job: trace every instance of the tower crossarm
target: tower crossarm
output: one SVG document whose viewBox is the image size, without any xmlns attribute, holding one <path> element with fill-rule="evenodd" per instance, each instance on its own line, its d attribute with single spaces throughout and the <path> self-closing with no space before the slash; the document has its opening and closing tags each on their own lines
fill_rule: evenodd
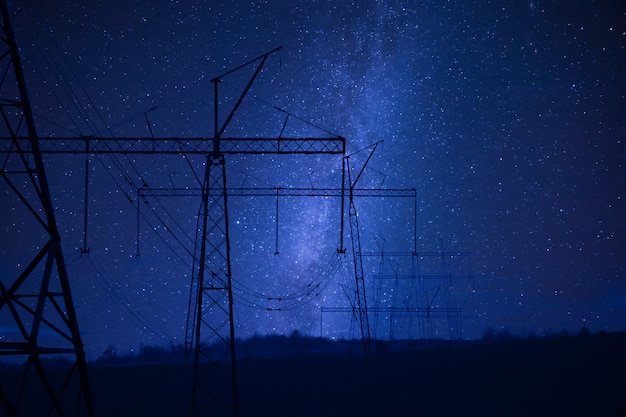
<svg viewBox="0 0 626 417">
<path fill-rule="evenodd" d="M 474 277 L 468 274 L 462 275 L 444 275 L 422 274 L 415 274 L 411 275 L 407 274 L 403 275 L 401 274 L 397 275 L 389 274 L 387 275 L 381 275 L 374 277 L 374 279 L 383 280 L 414 280 L 418 279 L 431 280 L 459 279 L 471 279 Z"/>
<path fill-rule="evenodd" d="M 335 197 L 348 196 L 348 190 L 340 188 L 320 188 L 264 187 L 259 188 L 255 187 L 238 188 L 228 188 L 227 192 L 229 197 Z M 139 192 L 141 196 L 150 197 L 182 197 L 201 196 L 202 188 L 192 188 L 188 187 L 176 188 L 141 188 Z M 415 197 L 416 193 L 415 189 L 391 189 L 357 188 L 353 190 L 353 196 L 358 197 Z"/>
<path fill-rule="evenodd" d="M 434 257 L 441 258 L 442 256 L 455 257 L 471 257 L 471 252 L 465 251 L 447 251 L 443 252 L 429 251 L 409 252 L 391 251 L 387 251 L 383 253 L 385 256 L 404 257 Z M 378 251 L 363 251 L 361 255 L 366 256 L 380 257 L 382 252 Z"/>
<path fill-rule="evenodd" d="M 367 311 L 374 312 L 393 312 L 416 313 L 430 313 L 434 312 L 441 313 L 461 313 L 463 308 L 457 307 L 370 307 Z M 321 312 L 324 313 L 328 312 L 331 313 L 353 313 L 353 307 L 321 307 Z"/>
<path fill-rule="evenodd" d="M 42 154 L 200 154 L 205 155 L 214 153 L 214 138 L 154 138 L 150 137 L 132 138 L 127 137 L 115 138 L 107 138 L 88 136 L 82 137 L 39 137 L 39 143 Z M 326 138 L 313 138 L 309 137 L 297 138 L 265 138 L 261 137 L 249 138 L 220 138 L 219 152 L 223 154 L 345 154 L 345 138 L 337 136 Z M 10 153 L 19 147 L 23 153 L 33 153 L 27 137 L 22 138 L 0 137 L 0 154 Z"/>
</svg>

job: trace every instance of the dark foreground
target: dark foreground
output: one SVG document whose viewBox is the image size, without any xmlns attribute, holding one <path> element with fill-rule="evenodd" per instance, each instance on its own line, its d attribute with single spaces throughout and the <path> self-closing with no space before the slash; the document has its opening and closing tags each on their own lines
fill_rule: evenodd
<svg viewBox="0 0 626 417">
<path fill-rule="evenodd" d="M 238 360 L 239 373 L 240 416 L 253 416 L 476 416 L 626 416 L 626 332 L 576 337 L 515 341 L 496 341 L 488 343 L 410 351 L 378 352 L 367 356 L 355 355 L 301 355 L 279 358 Z M 92 367 L 90 374 L 98 416 L 188 416 L 191 397 L 191 366 L 184 363 L 154 364 Z"/>
</svg>

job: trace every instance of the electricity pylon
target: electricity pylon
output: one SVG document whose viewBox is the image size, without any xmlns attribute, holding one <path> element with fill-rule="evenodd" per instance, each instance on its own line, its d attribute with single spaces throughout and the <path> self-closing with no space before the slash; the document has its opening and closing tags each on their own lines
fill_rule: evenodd
<svg viewBox="0 0 626 417">
<path fill-rule="evenodd" d="M 367 158 L 353 181 L 350 166 L 350 154 L 344 158 L 344 162 L 347 167 L 349 191 L 349 221 L 351 234 L 355 284 L 353 308 L 353 315 L 358 318 L 362 342 L 365 353 L 369 353 L 371 348 L 371 332 L 369 320 L 363 265 L 360 233 L 357 210 L 354 201 L 354 190 L 363 172 L 380 142 L 373 144 Z"/>
<path fill-rule="evenodd" d="M 223 134 L 263 66 L 268 56 L 282 48 L 277 48 L 211 80 L 214 85 L 215 112 L 214 116 L 215 130 L 213 138 L 133 138 L 61 137 L 40 138 L 34 146 L 25 138 L 12 134 L 10 138 L 0 136 L 0 154 L 9 154 L 18 148 L 24 160 L 29 154 L 119 154 L 162 155 L 199 154 L 207 157 L 201 192 L 201 208 L 198 234 L 200 238 L 194 258 L 192 275 L 190 315 L 193 319 L 187 329 L 186 341 L 193 351 L 194 365 L 192 396 L 192 416 L 205 414 L 238 416 L 238 399 L 236 373 L 235 332 L 233 313 L 232 280 L 230 260 L 230 237 L 228 219 L 228 194 L 226 184 L 226 156 L 238 154 L 306 154 L 310 155 L 329 154 L 341 155 L 345 153 L 345 139 L 338 136 L 318 138 L 259 137 L 245 138 L 223 138 Z M 227 75 L 251 65 L 256 65 L 254 73 L 223 123 L 219 124 L 219 107 L 218 86 Z"/>
<path fill-rule="evenodd" d="M 354 290 L 350 301 L 353 318 L 359 323 L 360 334 L 364 351 L 368 353 L 371 349 L 371 335 L 365 285 L 359 224 L 354 197 L 376 197 L 380 198 L 393 197 L 409 197 L 416 201 L 416 190 L 404 188 L 358 188 L 357 184 L 380 141 L 368 147 L 343 158 L 341 188 L 315 188 L 247 187 L 225 188 L 224 192 L 230 197 L 271 197 L 276 199 L 276 220 L 278 217 L 279 198 L 294 197 L 310 197 L 341 198 L 341 214 L 339 244 L 337 248 L 338 254 L 346 255 L 346 250 L 344 244 L 344 211 L 345 201 L 348 201 L 348 216 L 350 232 L 352 264 L 354 275 Z M 203 195 L 204 189 L 184 187 L 151 188 L 147 187 L 140 189 L 140 198 L 155 197 L 186 197 Z M 364 150 L 369 150 L 368 157 L 355 176 L 351 175 L 350 157 Z M 193 334 L 188 326 L 186 346 L 190 347 Z M 276 227 L 276 254 L 278 254 L 278 219 Z"/>
<path fill-rule="evenodd" d="M 23 372 L 16 374 L 8 384 L 5 379 L 0 386 L 0 409 L 10 416 L 43 415 L 66 416 L 95 415 L 88 379 L 86 362 L 74 307 L 57 224 L 21 63 L 6 1 L 2 0 L 0 6 L 2 16 L 1 55 L 4 71 L 1 78 L 0 93 L 0 112 L 3 122 L 2 131 L 8 148 L 0 170 L 0 175 L 23 204 L 35 223 L 43 227 L 43 232 L 17 236 L 3 236 L 3 239 L 30 240 L 35 254 L 31 261 L 21 265 L 16 277 L 0 276 L 0 317 L 3 322 L 3 332 L 0 336 L 0 355 L 25 358 Z M 44 359 L 55 357 L 68 358 L 68 368 L 63 371 L 64 375 L 59 379 L 60 370 L 50 370 L 50 362 Z"/>
</svg>

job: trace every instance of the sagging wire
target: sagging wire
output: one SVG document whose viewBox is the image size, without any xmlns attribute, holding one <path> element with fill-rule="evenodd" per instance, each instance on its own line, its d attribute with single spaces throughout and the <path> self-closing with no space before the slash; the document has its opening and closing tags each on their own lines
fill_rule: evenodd
<svg viewBox="0 0 626 417">
<path fill-rule="evenodd" d="M 174 255 L 187 267 L 191 268 L 187 260 L 186 260 L 180 255 L 178 251 L 174 249 L 170 242 L 169 242 L 158 232 L 158 228 L 154 226 L 143 212 L 141 212 L 141 217 L 155 233 L 160 240 L 165 244 L 167 248 L 171 250 Z M 97 158 L 98 160 L 103 166 L 113 181 L 122 192 L 124 192 L 126 198 L 133 207 L 138 208 L 134 205 L 140 202 L 133 198 L 129 193 L 125 192 L 123 187 L 111 172 L 106 168 L 108 168 L 101 159 L 102 158 Z"/>
<path fill-rule="evenodd" d="M 37 48 L 47 68 L 45 72 L 54 74 L 58 85 L 72 103 L 73 107 L 87 127 L 93 133 L 99 133 L 98 127 L 92 122 L 87 110 L 87 106 L 79 106 L 80 100 L 77 93 L 72 87 L 70 83 L 65 81 L 60 70 L 60 66 L 49 52 L 47 57 L 42 51 L 46 51 L 46 48 Z M 52 36 L 53 30 L 49 27 L 45 25 L 43 21 L 39 20 L 39 24 L 35 24 L 25 9 L 24 12 L 25 19 L 30 25 L 35 38 L 43 45 L 37 30 L 34 28 L 41 27 L 47 32 L 48 38 L 59 53 L 59 55 L 86 99 L 98 118 L 109 132 L 113 136 L 102 115 L 82 84 L 79 78 L 67 61 L 64 54 L 54 36 Z M 82 131 L 69 111 L 54 90 L 50 88 L 53 95 L 71 122 L 80 133 Z M 51 85 L 37 63 L 33 59 L 32 63 L 45 84 Z M 52 67 L 52 71 L 48 70 Z"/>
<path fill-rule="evenodd" d="M 96 124 L 92 122 L 87 111 L 87 106 L 80 106 L 81 99 L 79 97 L 78 93 L 61 75 L 60 66 L 51 54 L 40 53 L 43 63 L 53 70 L 46 72 L 55 75 L 57 83 L 72 104 L 76 113 L 80 115 L 81 119 L 89 129 L 92 135 L 101 136 L 100 132 Z M 111 137 L 114 137 L 113 133 L 105 121 L 101 113 L 88 93 L 70 64 L 65 60 L 61 49 L 53 35 L 49 37 L 55 47 L 60 53 L 63 62 L 70 72 L 71 77 L 75 80 L 84 98 L 86 99 L 98 118 L 106 128 Z M 78 131 L 79 136 L 83 134 L 78 124 L 55 90 L 50 88 L 51 92 L 62 109 Z M 114 162 L 122 174 L 125 180 L 135 191 L 139 188 L 130 178 L 128 174 L 118 161 L 114 159 Z M 189 251 L 170 230 L 165 223 L 156 213 L 152 206 L 151 210 L 162 224 L 189 254 Z M 41 70 L 36 61 L 32 62 L 45 84 L 50 84 L 45 74 Z M 127 155 L 126 157 L 127 161 L 139 178 L 143 178 Z M 182 231 L 182 229 L 175 220 L 173 216 L 168 212 L 160 201 L 159 202 L 166 213 L 175 223 L 178 228 Z M 199 179 L 193 168 L 187 158 L 183 156 L 187 161 L 197 180 Z M 26 16 L 31 26 L 35 26 L 26 12 Z M 40 41 L 39 33 L 33 29 L 36 38 Z M 49 27 L 43 27 L 49 33 L 53 33 Z M 132 202 L 130 197 L 126 191 L 125 196 Z M 153 107 L 147 111 L 153 111 L 156 107 Z M 204 79 L 203 75 L 200 79 Z M 119 188 L 123 191 L 123 187 Z"/>
<path fill-rule="evenodd" d="M 98 285 L 104 290 L 108 298 L 103 298 L 96 304 L 89 305 L 89 309 L 85 314 L 85 318 L 91 317 L 104 306 L 109 299 L 119 306 L 126 316 L 135 326 L 148 332 L 152 335 L 171 342 L 176 339 L 172 336 L 160 330 L 160 326 L 154 326 L 146 316 L 138 310 L 131 308 L 133 304 L 122 291 L 120 284 L 115 281 L 110 275 L 97 257 L 92 255 L 88 257 L 77 257 L 75 262 L 70 259 L 68 271 L 72 272 L 82 265 L 86 266 Z"/>
<path fill-rule="evenodd" d="M 302 307 L 321 295 L 332 281 L 340 266 L 340 262 L 338 257 L 333 257 L 325 268 L 312 280 L 302 288 L 294 292 L 280 296 L 269 296 L 249 288 L 243 284 L 233 280 L 233 287 L 236 291 L 235 295 L 239 304 L 243 305 L 250 308 L 269 311 L 287 311 Z"/>
</svg>

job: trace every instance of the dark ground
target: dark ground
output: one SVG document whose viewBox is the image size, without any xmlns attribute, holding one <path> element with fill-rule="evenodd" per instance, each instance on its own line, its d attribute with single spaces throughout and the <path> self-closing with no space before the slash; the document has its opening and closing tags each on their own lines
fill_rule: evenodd
<svg viewBox="0 0 626 417">
<path fill-rule="evenodd" d="M 240 416 L 249 416 L 475 416 L 626 416 L 626 333 L 606 333 L 586 336 L 523 340 L 497 340 L 487 343 L 453 346 L 443 343 L 440 347 L 409 351 L 383 351 L 364 356 L 359 354 L 317 354 L 303 353 L 304 349 L 285 357 L 246 358 L 238 361 Z M 90 374 L 98 416 L 187 416 L 191 397 L 191 366 L 183 363 L 92 366 Z"/>
</svg>

